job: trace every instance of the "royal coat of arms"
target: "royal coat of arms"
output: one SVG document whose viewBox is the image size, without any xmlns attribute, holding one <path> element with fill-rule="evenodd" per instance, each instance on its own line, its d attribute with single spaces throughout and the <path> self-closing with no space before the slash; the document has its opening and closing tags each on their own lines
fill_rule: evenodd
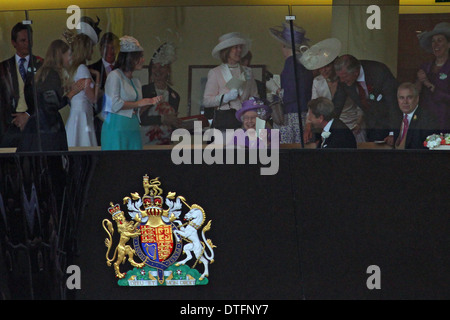
<svg viewBox="0 0 450 320">
<path fill-rule="evenodd" d="M 189 205 L 184 197 L 173 192 L 169 192 L 164 199 L 159 178 L 151 179 L 145 174 L 143 181 L 144 194 L 142 198 L 137 191 L 123 198 L 124 211 L 119 204 L 110 203 L 108 211 L 116 225 L 119 236 L 118 242 L 112 254 L 114 225 L 109 219 L 103 219 L 102 226 L 109 236 L 104 240 L 107 248 L 106 261 L 108 266 L 113 266 L 120 286 L 170 286 L 203 285 L 208 283 L 209 265 L 214 262 L 214 245 L 211 240 L 206 238 L 205 233 L 211 229 L 211 220 L 204 226 L 206 215 L 202 207 L 196 204 Z M 134 268 L 126 272 L 121 272 L 120 266 L 128 260 Z M 203 274 L 195 268 L 199 262 L 203 264 Z M 184 215 L 185 224 L 180 217 L 186 206 L 189 210 Z M 194 258 L 196 259 L 191 268 L 185 264 Z M 184 259 L 180 260 L 183 254 L 187 255 Z"/>
</svg>

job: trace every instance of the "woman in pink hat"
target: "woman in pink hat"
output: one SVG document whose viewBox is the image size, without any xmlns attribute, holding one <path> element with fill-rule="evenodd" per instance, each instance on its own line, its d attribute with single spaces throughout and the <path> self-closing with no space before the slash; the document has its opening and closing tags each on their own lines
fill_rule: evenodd
<svg viewBox="0 0 450 320">
<path fill-rule="evenodd" d="M 240 65 L 241 58 L 247 54 L 250 45 L 249 40 L 245 39 L 239 32 L 232 32 L 221 36 L 218 43 L 212 51 L 212 56 L 222 61 L 221 65 L 209 71 L 205 89 L 203 103 L 205 107 L 211 107 L 215 108 L 213 123 L 212 125 L 217 129 L 222 130 L 239 128 L 242 124 L 235 119 L 235 114 L 242 106 L 242 101 L 246 100 L 251 96 L 257 96 L 257 86 L 251 68 Z"/>
<path fill-rule="evenodd" d="M 450 45 L 450 23 L 446 22 L 442 22 L 437 24 L 432 31 L 427 32 L 423 32 L 418 35 L 420 46 L 435 56 L 434 60 L 423 64 L 417 74 L 417 78 L 416 85 L 420 92 L 420 102 L 421 106 L 431 111 L 438 119 L 441 132 L 450 132 L 450 61 L 449 57 Z"/>
</svg>

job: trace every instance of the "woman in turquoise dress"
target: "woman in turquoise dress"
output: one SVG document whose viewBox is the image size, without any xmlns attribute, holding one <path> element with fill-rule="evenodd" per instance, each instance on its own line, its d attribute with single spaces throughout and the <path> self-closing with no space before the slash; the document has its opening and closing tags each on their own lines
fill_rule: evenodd
<svg viewBox="0 0 450 320">
<path fill-rule="evenodd" d="M 142 98 L 142 87 L 139 79 L 133 77 L 133 72 L 142 69 L 144 61 L 143 49 L 135 38 L 129 36 L 125 36 L 120 39 L 120 51 L 118 55 L 114 69 L 108 76 L 105 86 L 105 99 L 104 104 L 105 120 L 102 127 L 101 142 L 102 150 L 138 150 L 142 149 L 142 142 L 140 132 L 139 114 L 138 109 L 144 107 L 158 103 L 163 97 L 159 96 L 152 98 Z"/>
</svg>

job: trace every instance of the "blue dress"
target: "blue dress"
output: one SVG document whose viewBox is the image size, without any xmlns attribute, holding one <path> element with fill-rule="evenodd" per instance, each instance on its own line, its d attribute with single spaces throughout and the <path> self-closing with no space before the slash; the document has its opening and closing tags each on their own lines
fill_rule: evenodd
<svg viewBox="0 0 450 320">
<path fill-rule="evenodd" d="M 140 131 L 140 123 L 137 110 L 129 109 L 123 110 L 122 108 L 125 101 L 137 101 L 142 99 L 142 88 L 139 79 L 135 78 L 130 79 L 126 77 L 120 69 L 116 69 L 109 74 L 105 84 L 104 107 L 105 119 L 102 127 L 101 142 L 102 150 L 142 150 L 142 143 Z"/>
</svg>

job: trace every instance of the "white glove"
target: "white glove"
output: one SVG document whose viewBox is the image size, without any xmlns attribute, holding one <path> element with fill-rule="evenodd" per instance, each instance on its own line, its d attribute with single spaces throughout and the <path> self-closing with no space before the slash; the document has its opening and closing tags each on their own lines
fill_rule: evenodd
<svg viewBox="0 0 450 320">
<path fill-rule="evenodd" d="M 225 103 L 225 104 L 231 101 L 236 99 L 238 97 L 238 93 L 237 89 L 231 89 L 229 92 L 224 94 L 223 97 L 223 103 Z"/>
</svg>

